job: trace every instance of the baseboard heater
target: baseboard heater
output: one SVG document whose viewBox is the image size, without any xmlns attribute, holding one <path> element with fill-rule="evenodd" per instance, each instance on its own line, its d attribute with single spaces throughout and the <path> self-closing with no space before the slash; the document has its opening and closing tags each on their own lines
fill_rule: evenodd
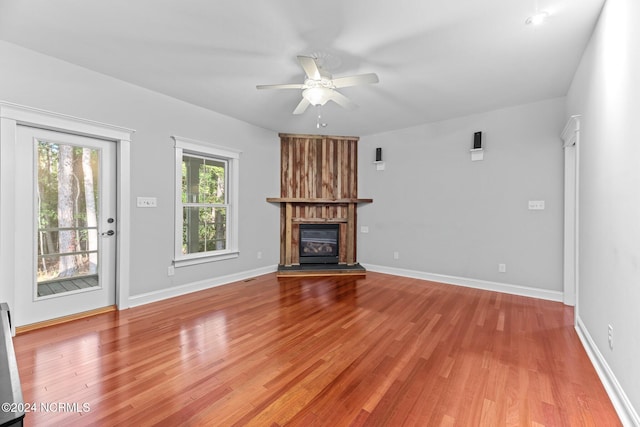
<svg viewBox="0 0 640 427">
<path fill-rule="evenodd" d="M 7 303 L 0 303 L 0 402 L 3 406 L 0 412 L 0 427 L 11 426 L 23 426 L 23 421 L 25 414 L 24 409 L 24 404 L 16 359 L 12 339 L 12 328 L 9 307 Z"/>
</svg>

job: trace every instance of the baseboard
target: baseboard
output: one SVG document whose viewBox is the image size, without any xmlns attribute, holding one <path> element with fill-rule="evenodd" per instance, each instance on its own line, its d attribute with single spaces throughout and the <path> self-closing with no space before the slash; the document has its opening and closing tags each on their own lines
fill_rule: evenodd
<svg viewBox="0 0 640 427">
<path fill-rule="evenodd" d="M 87 311 L 69 315 L 30 324 L 19 326 L 15 326 L 15 333 L 13 336 L 35 330 L 41 329 L 46 327 L 53 326 L 93 316 L 104 313 L 112 312 L 117 310 L 116 305 L 111 305 Z"/>
<path fill-rule="evenodd" d="M 559 291 L 554 291 L 489 281 L 424 272 L 369 264 L 362 264 L 368 271 L 384 273 L 399 276 L 419 279 L 438 282 L 448 284 L 498 292 L 547 300 L 559 302 L 563 302 L 563 293 Z"/>
<path fill-rule="evenodd" d="M 273 265 L 256 269 L 208 279 L 179 286 L 152 292 L 131 296 L 129 298 L 129 306 L 134 307 L 175 297 L 219 286 L 243 280 L 257 276 L 270 273 L 277 271 L 277 265 Z"/>
<path fill-rule="evenodd" d="M 584 348 L 594 367 L 621 421 L 624 426 L 640 426 L 640 418 L 605 359 L 590 335 L 586 327 L 578 315 L 575 328 Z"/>
</svg>

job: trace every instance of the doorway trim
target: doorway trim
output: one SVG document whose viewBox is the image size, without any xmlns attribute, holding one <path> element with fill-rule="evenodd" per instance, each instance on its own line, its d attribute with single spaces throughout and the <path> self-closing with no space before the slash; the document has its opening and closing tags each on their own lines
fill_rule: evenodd
<svg viewBox="0 0 640 427">
<path fill-rule="evenodd" d="M 563 142 L 564 158 L 564 251 L 563 264 L 564 268 L 563 279 L 563 302 L 567 305 L 575 306 L 574 315 L 578 315 L 578 302 L 579 282 L 578 278 L 579 254 L 578 245 L 579 235 L 578 231 L 579 215 L 579 157 L 580 115 L 575 115 L 570 117 L 561 134 Z"/>
<path fill-rule="evenodd" d="M 130 152 L 131 136 L 135 131 L 131 129 L 25 106 L 8 102 L 0 101 L 0 236 L 0 301 L 9 303 L 10 309 L 15 307 L 15 260 L 17 255 L 14 250 L 16 237 L 14 231 L 17 212 L 15 204 L 15 181 L 17 130 L 17 125 L 23 125 L 85 136 L 116 142 L 116 197 L 118 221 L 117 233 L 116 278 L 116 304 L 119 310 L 129 308 L 130 280 L 130 234 L 131 230 L 130 181 Z"/>
</svg>

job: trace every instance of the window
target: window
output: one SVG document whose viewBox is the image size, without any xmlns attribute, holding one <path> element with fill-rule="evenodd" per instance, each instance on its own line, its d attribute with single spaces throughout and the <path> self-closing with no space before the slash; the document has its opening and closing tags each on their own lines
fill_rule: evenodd
<svg viewBox="0 0 640 427">
<path fill-rule="evenodd" d="M 238 257 L 237 236 L 237 210 L 239 159 L 240 151 L 174 136 L 176 165 L 176 212 L 175 265 L 179 266 Z"/>
<path fill-rule="evenodd" d="M 182 161 L 182 187 L 181 191 L 183 224 L 182 225 L 182 255 L 224 250 L 227 246 L 227 227 L 226 220 L 228 208 L 227 197 L 227 178 L 228 166 L 226 160 L 203 157 L 183 152 Z"/>
</svg>

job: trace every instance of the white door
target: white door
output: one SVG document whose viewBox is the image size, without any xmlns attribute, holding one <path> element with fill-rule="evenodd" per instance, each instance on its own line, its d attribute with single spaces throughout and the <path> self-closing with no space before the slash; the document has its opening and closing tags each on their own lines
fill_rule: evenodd
<svg viewBox="0 0 640 427">
<path fill-rule="evenodd" d="M 115 304 L 116 226 L 116 146 L 115 142 L 18 125 L 16 152 L 16 233 L 15 237 L 16 259 L 15 308 L 12 312 L 18 325 L 25 325 L 97 309 Z"/>
<path fill-rule="evenodd" d="M 578 303 L 579 281 L 578 267 L 579 263 L 578 242 L 579 204 L 578 200 L 579 194 L 579 160 L 580 116 L 576 114 L 569 119 L 561 135 L 563 141 L 564 155 L 564 273 L 563 281 L 564 285 L 564 303 L 575 307 L 574 314 L 577 320 L 578 312 Z"/>
</svg>

